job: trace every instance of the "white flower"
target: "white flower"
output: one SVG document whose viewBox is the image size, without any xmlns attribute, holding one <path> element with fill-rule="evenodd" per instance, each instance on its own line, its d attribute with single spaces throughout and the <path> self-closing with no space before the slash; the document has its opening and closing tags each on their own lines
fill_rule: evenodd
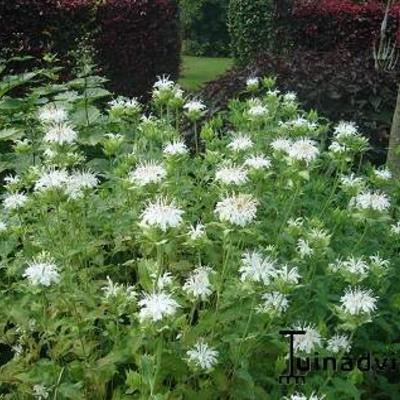
<svg viewBox="0 0 400 400">
<path fill-rule="evenodd" d="M 4 178 L 5 186 L 9 186 L 16 185 L 21 181 L 20 177 L 17 175 L 14 176 L 8 175 L 5 177 Z"/>
<path fill-rule="evenodd" d="M 295 353 L 300 353 L 298 352 L 309 354 L 313 352 L 313 350 L 321 346 L 322 340 L 321 335 L 313 325 L 307 324 L 299 324 L 294 327 L 294 331 L 295 330 L 305 331 L 305 334 L 299 334 L 293 336 L 293 342 Z"/>
<path fill-rule="evenodd" d="M 66 188 L 65 190 L 68 196 L 72 199 L 77 199 L 83 196 L 83 190 L 88 189 L 94 189 L 99 184 L 99 180 L 93 172 L 89 171 L 73 171 L 66 183 Z"/>
<path fill-rule="evenodd" d="M 28 267 L 22 275 L 29 280 L 31 284 L 36 286 L 41 285 L 48 287 L 53 283 L 59 283 L 60 277 L 57 267 L 53 260 L 48 258 L 45 254 L 41 254 L 38 258 L 34 259 L 29 263 L 28 262 Z"/>
<path fill-rule="evenodd" d="M 292 145 L 292 141 L 290 139 L 284 138 L 278 138 L 271 142 L 270 146 L 276 151 L 281 151 L 287 153 L 288 153 Z"/>
<path fill-rule="evenodd" d="M 134 183 L 141 187 L 147 185 L 151 183 L 160 183 L 167 176 L 167 172 L 165 168 L 159 163 L 155 161 L 147 161 L 149 162 L 140 163 L 134 171 L 129 174 L 129 180 Z"/>
<path fill-rule="evenodd" d="M 163 292 L 157 292 L 149 294 L 144 294 L 142 299 L 137 303 L 141 308 L 139 314 L 139 320 L 142 322 L 149 320 L 156 322 L 161 320 L 166 317 L 173 316 L 176 312 L 180 305 L 172 298 L 170 294 Z"/>
<path fill-rule="evenodd" d="M 340 182 L 344 188 L 354 188 L 361 187 L 364 185 L 364 181 L 362 177 L 356 177 L 354 173 L 352 173 L 349 175 L 340 177 Z"/>
<path fill-rule="evenodd" d="M 45 149 L 47 150 L 44 150 L 43 154 L 46 158 L 50 160 L 54 158 L 57 154 L 57 152 L 49 148 Z"/>
<path fill-rule="evenodd" d="M 273 97 L 278 97 L 280 93 L 280 90 L 279 89 L 275 89 L 273 90 L 269 90 L 267 91 L 267 95 Z"/>
<path fill-rule="evenodd" d="M 239 167 L 233 164 L 225 164 L 227 165 L 220 166 L 217 170 L 215 176 L 215 180 L 220 182 L 226 185 L 232 184 L 239 185 L 243 184 L 247 182 L 247 176 L 248 172 L 242 167 Z"/>
<path fill-rule="evenodd" d="M 5 222 L 4 224 L 4 222 L 0 220 L 0 233 L 3 232 L 5 232 L 7 230 L 7 226 Z"/>
<path fill-rule="evenodd" d="M 49 398 L 49 394 L 48 390 L 45 385 L 39 384 L 37 384 L 33 386 L 33 396 L 39 400 L 45 399 Z"/>
<path fill-rule="evenodd" d="M 386 168 L 382 169 L 374 169 L 373 172 L 375 176 L 383 180 L 389 180 L 392 178 L 392 174 L 390 170 Z"/>
<path fill-rule="evenodd" d="M 316 142 L 306 138 L 301 138 L 292 143 L 288 151 L 288 156 L 293 159 L 300 161 L 304 161 L 308 163 L 314 160 L 319 154 L 319 150 L 316 146 Z"/>
<path fill-rule="evenodd" d="M 375 310 L 376 306 L 377 298 L 373 294 L 371 290 L 367 290 L 356 288 L 352 288 L 350 287 L 345 290 L 345 294 L 340 298 L 341 304 L 341 308 L 347 313 L 351 315 L 369 314 Z"/>
<path fill-rule="evenodd" d="M 255 155 L 251 156 L 245 160 L 244 165 L 255 170 L 266 169 L 270 168 L 272 163 L 270 159 L 262 155 Z"/>
<path fill-rule="evenodd" d="M 249 135 L 239 134 L 234 136 L 232 141 L 227 145 L 228 148 L 236 152 L 247 150 L 253 146 L 253 143 Z"/>
<path fill-rule="evenodd" d="M 260 79 L 259 77 L 249 77 L 246 81 L 246 85 L 248 89 L 252 90 L 253 89 L 257 89 L 259 87 Z"/>
<path fill-rule="evenodd" d="M 266 293 L 262 295 L 262 300 L 264 301 L 258 308 L 258 312 L 267 313 L 277 314 L 281 314 L 286 311 L 289 305 L 289 302 L 286 295 L 276 291 L 270 293 Z"/>
<path fill-rule="evenodd" d="M 298 219 L 291 218 L 287 221 L 288 227 L 293 228 L 300 228 L 302 227 L 304 223 L 304 219 L 302 217 L 296 218 Z"/>
<path fill-rule="evenodd" d="M 104 298 L 109 299 L 115 298 L 119 296 L 124 296 L 129 301 L 134 301 L 136 298 L 137 294 L 134 290 L 134 286 L 127 285 L 126 288 L 123 284 L 115 283 L 113 282 L 109 276 L 107 276 L 107 285 L 101 288 L 104 293 Z"/>
<path fill-rule="evenodd" d="M 214 271 L 209 267 L 204 266 L 200 266 L 194 270 L 186 280 L 183 286 L 183 290 L 190 296 L 194 297 L 196 299 L 200 299 L 204 302 L 212 293 L 212 287 L 210 281 L 210 276 Z"/>
<path fill-rule="evenodd" d="M 192 349 L 187 351 L 186 353 L 188 357 L 188 361 L 194 364 L 202 369 L 207 371 L 212 370 L 217 363 L 218 351 L 208 346 L 208 344 L 202 341 L 198 341 Z"/>
<path fill-rule="evenodd" d="M 15 354 L 14 355 L 15 358 L 17 358 L 21 356 L 23 354 L 24 350 L 23 346 L 19 343 L 17 344 L 13 346 L 12 345 L 12 350 L 13 350 Z"/>
<path fill-rule="evenodd" d="M 339 139 L 344 137 L 353 136 L 358 134 L 358 128 L 355 124 L 354 122 L 349 122 L 341 121 L 334 129 L 334 136 Z"/>
<path fill-rule="evenodd" d="M 392 224 L 391 227 L 391 233 L 394 235 L 400 235 L 400 221 L 397 221 L 396 224 Z"/>
<path fill-rule="evenodd" d="M 295 119 L 279 124 L 282 126 L 290 128 L 304 128 L 310 130 L 314 130 L 317 128 L 317 124 L 299 116 Z"/>
<path fill-rule="evenodd" d="M 163 151 L 164 154 L 169 156 L 180 155 L 185 155 L 188 153 L 188 149 L 184 142 L 179 140 L 174 140 L 174 141 L 165 145 Z"/>
<path fill-rule="evenodd" d="M 45 136 L 44 139 L 45 142 L 56 143 L 60 145 L 65 144 L 72 144 L 77 138 L 77 134 L 71 126 L 66 123 L 61 123 L 50 127 Z"/>
<path fill-rule="evenodd" d="M 378 191 L 374 192 L 367 190 L 363 192 L 352 198 L 349 205 L 355 207 L 361 210 L 365 210 L 370 209 L 378 211 L 384 211 L 390 207 L 390 201 L 387 195 Z"/>
<path fill-rule="evenodd" d="M 28 197 L 24 194 L 20 193 L 12 193 L 14 194 L 9 194 L 4 198 L 3 205 L 6 210 L 11 210 L 18 209 L 24 206 L 27 201 L 28 201 Z"/>
<path fill-rule="evenodd" d="M 294 103 L 297 99 L 297 94 L 293 92 L 288 92 L 284 94 L 283 97 L 284 102 L 289 103 Z"/>
<path fill-rule="evenodd" d="M 329 351 L 335 354 L 339 353 L 340 352 L 348 352 L 351 348 L 351 344 L 350 340 L 348 336 L 344 335 L 335 334 L 333 337 L 328 340 L 327 349 Z"/>
<path fill-rule="evenodd" d="M 111 110 L 120 109 L 127 109 L 140 110 L 141 106 L 137 99 L 138 98 L 130 98 L 132 99 L 121 97 L 116 98 L 118 99 L 114 99 L 107 104 L 109 105 Z"/>
<path fill-rule="evenodd" d="M 343 153 L 348 150 L 348 147 L 343 144 L 338 143 L 337 141 L 333 141 L 327 149 L 333 153 L 335 153 L 339 154 Z"/>
<path fill-rule="evenodd" d="M 326 395 L 318 396 L 313 392 L 309 397 L 301 393 L 296 392 L 289 397 L 284 397 L 284 400 L 321 400 L 325 399 Z"/>
<path fill-rule="evenodd" d="M 272 275 L 274 279 L 279 280 L 286 284 L 291 285 L 296 285 L 298 284 L 301 277 L 298 272 L 298 271 L 297 267 L 289 268 L 289 266 L 285 265 L 284 265 L 275 271 L 274 271 Z"/>
<path fill-rule="evenodd" d="M 165 272 L 161 275 L 159 277 L 157 273 L 152 273 L 151 276 L 152 280 L 153 278 L 154 285 L 157 289 L 158 291 L 162 291 L 167 288 L 171 286 L 173 283 L 173 277 L 171 273 L 169 272 Z"/>
<path fill-rule="evenodd" d="M 62 188 L 64 184 L 68 181 L 68 174 L 66 170 L 60 170 L 50 169 L 46 171 L 43 171 L 39 178 L 35 184 L 35 191 L 44 191 L 48 189 L 58 189 Z"/>
<path fill-rule="evenodd" d="M 349 257 L 349 258 L 341 263 L 342 267 L 352 274 L 361 275 L 367 275 L 369 270 L 369 267 L 362 257 L 358 258 L 354 257 Z"/>
<path fill-rule="evenodd" d="M 175 201 L 169 202 L 165 199 L 161 198 L 157 198 L 154 202 L 149 203 L 145 210 L 143 212 L 141 216 L 142 220 L 141 223 L 145 226 L 158 227 L 164 232 L 166 232 L 168 228 L 174 228 L 179 226 L 182 222 L 182 215 L 184 211 L 175 206 Z"/>
<path fill-rule="evenodd" d="M 158 77 L 158 80 L 154 83 L 153 87 L 155 90 L 162 91 L 172 90 L 174 88 L 175 84 L 175 82 L 171 80 L 169 76 L 163 75 L 162 77 Z"/>
<path fill-rule="evenodd" d="M 276 260 L 274 260 L 268 256 L 264 258 L 259 252 L 255 251 L 248 251 L 243 254 L 242 259 L 242 263 L 239 271 L 241 274 L 240 280 L 243 281 L 249 280 L 255 282 L 264 283 L 262 284 L 267 285 L 270 283 L 270 279 L 275 269 L 276 264 Z"/>
<path fill-rule="evenodd" d="M 59 124 L 66 121 L 68 117 L 68 115 L 65 109 L 60 106 L 56 106 L 55 104 L 47 104 L 39 109 L 38 114 L 38 118 L 42 123 L 47 124 Z"/>
<path fill-rule="evenodd" d="M 263 117 L 267 115 L 268 113 L 268 109 L 264 106 L 261 104 L 258 104 L 251 106 L 248 111 L 248 114 L 251 119 L 255 119 Z"/>
<path fill-rule="evenodd" d="M 217 203 L 215 210 L 215 212 L 218 216 L 221 222 L 230 222 L 231 224 L 243 227 L 250 223 L 255 219 L 258 205 L 258 201 L 254 199 L 251 195 L 243 194 L 238 194 L 227 197 Z"/>
<path fill-rule="evenodd" d="M 189 235 L 191 240 L 194 241 L 198 240 L 202 238 L 206 235 L 205 226 L 201 223 L 197 223 L 197 225 L 195 226 L 191 225 L 189 230 L 188 235 Z"/>
<path fill-rule="evenodd" d="M 313 255 L 314 251 L 313 250 L 310 246 L 308 241 L 301 238 L 298 240 L 296 248 L 299 253 L 301 258 L 309 257 Z"/>
<path fill-rule="evenodd" d="M 198 100 L 192 100 L 184 105 L 183 107 L 189 114 L 196 113 L 202 113 L 206 108 L 205 104 L 202 101 Z"/>
</svg>

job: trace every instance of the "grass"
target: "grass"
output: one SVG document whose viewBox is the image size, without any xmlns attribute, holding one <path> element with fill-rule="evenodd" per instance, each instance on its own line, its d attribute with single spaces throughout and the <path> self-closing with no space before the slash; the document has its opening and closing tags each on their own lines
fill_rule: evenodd
<svg viewBox="0 0 400 400">
<path fill-rule="evenodd" d="M 215 79 L 229 69 L 233 64 L 233 60 L 229 58 L 217 58 L 203 57 L 183 56 L 183 61 L 181 77 L 180 76 L 179 82 L 184 89 L 189 90 L 195 90 L 200 88 L 205 83 Z"/>
</svg>

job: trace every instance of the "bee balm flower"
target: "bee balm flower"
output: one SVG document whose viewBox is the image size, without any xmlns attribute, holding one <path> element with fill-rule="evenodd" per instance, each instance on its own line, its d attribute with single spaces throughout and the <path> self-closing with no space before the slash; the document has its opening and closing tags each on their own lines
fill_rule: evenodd
<svg viewBox="0 0 400 400">
<path fill-rule="evenodd" d="M 147 226 L 156 227 L 160 229 L 164 232 L 166 232 L 168 228 L 174 228 L 179 226 L 182 222 L 182 215 L 184 211 L 176 207 L 174 201 L 168 203 L 166 199 L 158 198 L 153 202 L 148 205 L 141 215 L 142 219 L 141 224 Z"/>
<path fill-rule="evenodd" d="M 51 284 L 59 282 L 60 278 L 57 268 L 53 260 L 47 258 L 43 253 L 42 255 L 32 261 L 33 262 L 28 263 L 28 267 L 25 271 L 23 275 L 26 278 L 31 282 L 31 284 L 36 286 L 40 285 L 48 287 L 52 285 Z"/>
<path fill-rule="evenodd" d="M 141 163 L 134 171 L 129 174 L 129 180 L 133 183 L 137 184 L 139 186 L 143 186 L 147 185 L 151 183 L 159 183 L 166 177 L 167 173 L 165 169 L 160 163 L 153 161 L 148 161 L 150 162 Z"/>
<path fill-rule="evenodd" d="M 143 298 L 139 300 L 138 304 L 141 308 L 139 315 L 139 320 L 142 322 L 149 320 L 153 322 L 161 321 L 165 317 L 173 316 L 176 312 L 180 305 L 172 298 L 170 294 L 163 292 L 158 292 L 160 293 L 144 294 Z"/>
<path fill-rule="evenodd" d="M 187 351 L 188 361 L 200 368 L 207 371 L 211 370 L 215 366 L 217 362 L 218 352 L 212 348 L 202 341 L 198 341 L 191 350 Z"/>
<path fill-rule="evenodd" d="M 341 304 L 341 308 L 348 314 L 353 316 L 363 314 L 369 314 L 375 310 L 376 306 L 377 298 L 373 296 L 372 290 L 365 290 L 357 288 L 353 288 L 349 287 L 346 290 L 344 295 L 340 298 Z"/>
<path fill-rule="evenodd" d="M 242 227 L 246 226 L 254 220 L 256 216 L 258 201 L 254 199 L 251 195 L 243 194 L 238 194 L 227 197 L 217 203 L 215 210 L 215 213 L 218 215 L 221 222 L 229 222 L 233 225 L 236 225 Z"/>
</svg>

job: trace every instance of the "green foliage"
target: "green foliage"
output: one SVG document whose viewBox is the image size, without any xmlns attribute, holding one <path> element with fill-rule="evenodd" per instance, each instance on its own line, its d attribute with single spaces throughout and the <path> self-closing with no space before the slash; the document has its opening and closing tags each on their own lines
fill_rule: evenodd
<svg viewBox="0 0 400 400">
<path fill-rule="evenodd" d="M 259 53 L 273 47 L 276 44 L 274 40 L 274 4 L 273 0 L 231 0 L 229 7 L 229 29 L 231 40 L 232 51 L 237 63 L 242 65 L 247 63 Z"/>
<path fill-rule="evenodd" d="M 400 230 L 399 211 L 400 182 L 391 179 L 387 171 L 361 162 L 369 141 L 349 122 L 332 127 L 315 112 L 304 113 L 292 92 L 280 94 L 274 87 L 275 78 L 257 79 L 241 89 L 252 94 L 250 100 L 231 99 L 228 109 L 200 126 L 205 106 L 199 101 L 187 102 L 180 88 L 166 78 L 158 80 L 146 117 L 138 101 L 119 98 L 104 106 L 109 97 L 101 77 L 85 74 L 60 85 L 54 68 L 11 79 L 24 87 L 17 95 L 9 91 L 0 96 L 0 142 L 6 146 L 0 158 L 9 176 L 3 181 L 0 210 L 0 397 L 5 400 L 40 398 L 82 400 L 134 399 L 147 400 L 187 399 L 292 400 L 298 387 L 279 385 L 278 377 L 287 369 L 288 342 L 278 331 L 301 323 L 311 335 L 297 349 L 299 355 L 332 355 L 357 357 L 370 350 L 377 357 L 399 357 L 398 341 L 400 300 L 398 262 Z M 399 390 L 398 377 L 355 369 L 351 373 L 315 371 L 309 374 L 300 399 L 342 400 L 396 396 Z M 197 154 L 191 154 L 180 128 L 185 117 L 201 139 Z M 335 333 L 347 336 L 351 345 L 338 352 L 327 345 Z M 369 290 L 356 301 L 344 301 L 349 287 Z M 333 130 L 334 141 L 327 143 L 327 135 Z M 199 345 L 207 356 L 199 358 Z"/>
<path fill-rule="evenodd" d="M 230 39 L 227 26 L 227 19 L 229 0 L 180 0 L 180 11 L 185 54 L 197 56 L 230 56 Z"/>
</svg>

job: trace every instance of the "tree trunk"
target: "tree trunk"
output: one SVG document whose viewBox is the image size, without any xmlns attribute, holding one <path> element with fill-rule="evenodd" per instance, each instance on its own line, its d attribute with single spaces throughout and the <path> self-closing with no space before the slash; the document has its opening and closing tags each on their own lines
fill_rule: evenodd
<svg viewBox="0 0 400 400">
<path fill-rule="evenodd" d="M 392 122 L 389 141 L 389 145 L 387 159 L 387 164 L 390 169 L 395 177 L 400 177 L 400 87 L 399 85 L 397 100 Z"/>
</svg>

